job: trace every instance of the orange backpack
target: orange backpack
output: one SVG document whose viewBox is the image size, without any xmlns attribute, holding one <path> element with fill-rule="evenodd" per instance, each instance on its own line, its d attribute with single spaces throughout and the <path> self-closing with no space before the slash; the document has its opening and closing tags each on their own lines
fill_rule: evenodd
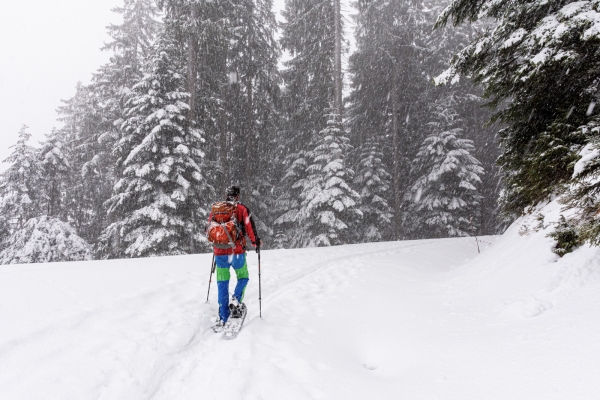
<svg viewBox="0 0 600 400">
<path fill-rule="evenodd" d="M 236 240 L 241 237 L 239 226 L 235 216 L 238 203 L 234 202 L 222 201 L 222 202 L 213 203 L 211 213 L 212 213 L 212 217 L 207 228 L 207 237 L 209 243 L 218 248 L 235 248 Z"/>
</svg>

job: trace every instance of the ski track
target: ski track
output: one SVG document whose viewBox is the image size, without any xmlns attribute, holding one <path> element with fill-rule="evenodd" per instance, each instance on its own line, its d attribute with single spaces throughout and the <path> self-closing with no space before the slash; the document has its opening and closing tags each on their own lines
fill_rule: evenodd
<svg viewBox="0 0 600 400">
<path fill-rule="evenodd" d="M 305 346 L 312 346 L 311 336 L 315 331 L 302 325 L 301 318 L 307 315 L 319 318 L 324 316 L 323 303 L 338 298 L 337 291 L 350 286 L 349 280 L 355 277 L 363 268 L 364 261 L 373 257 L 372 248 L 366 256 L 361 248 L 347 255 L 330 258 L 324 261 L 308 262 L 306 268 L 293 268 L 284 275 L 265 279 L 265 292 L 272 293 L 263 298 L 265 316 L 263 322 L 257 317 L 256 280 L 252 282 L 254 291 L 247 294 L 247 303 L 254 316 L 248 319 L 242 332 L 234 344 L 220 340 L 220 335 L 214 335 L 209 324 L 202 325 L 195 340 L 179 352 L 162 361 L 166 372 L 151 379 L 155 382 L 160 382 L 160 387 L 148 394 L 148 399 L 170 399 L 176 391 L 181 399 L 193 398 L 200 393 L 218 393 L 225 399 L 323 399 L 326 393 L 316 388 L 313 383 L 323 371 L 331 370 L 331 366 L 321 361 L 310 360 L 296 350 L 296 341 Z M 388 246 L 378 257 L 388 257 L 441 246 L 440 243 L 421 243 L 401 244 L 391 251 Z M 217 311 L 206 305 L 203 310 L 210 309 L 205 315 L 212 316 Z M 270 271 L 285 267 L 284 265 L 271 265 Z M 283 382 L 283 385 L 267 385 L 271 381 Z M 235 280 L 230 283 L 232 289 Z M 268 258 L 264 263 L 268 266 Z"/>
</svg>

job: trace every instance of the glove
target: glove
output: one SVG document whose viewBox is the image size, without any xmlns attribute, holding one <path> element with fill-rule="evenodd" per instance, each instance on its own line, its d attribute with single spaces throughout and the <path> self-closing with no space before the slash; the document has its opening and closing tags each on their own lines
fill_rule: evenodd
<svg viewBox="0 0 600 400">
<path fill-rule="evenodd" d="M 260 238 L 257 238 L 256 243 L 254 243 L 255 249 L 257 254 L 258 253 L 259 253 L 261 245 L 262 245 L 262 240 L 261 242 Z"/>
</svg>

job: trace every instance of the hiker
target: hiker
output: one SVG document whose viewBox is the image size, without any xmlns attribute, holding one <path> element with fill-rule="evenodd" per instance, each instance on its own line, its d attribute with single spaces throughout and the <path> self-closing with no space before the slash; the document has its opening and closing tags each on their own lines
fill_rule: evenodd
<svg viewBox="0 0 600 400">
<path fill-rule="evenodd" d="M 235 318 L 240 317 L 243 299 L 249 276 L 246 258 L 246 239 L 247 237 L 258 252 L 262 243 L 258 236 L 252 216 L 249 209 L 239 202 L 240 194 L 240 187 L 232 186 L 226 189 L 226 202 L 214 203 L 209 219 L 209 225 L 207 229 L 208 240 L 213 244 L 217 275 L 219 314 L 219 324 L 223 326 L 230 317 Z M 230 303 L 229 292 L 230 266 L 234 269 L 237 279 L 237 283 Z"/>
</svg>

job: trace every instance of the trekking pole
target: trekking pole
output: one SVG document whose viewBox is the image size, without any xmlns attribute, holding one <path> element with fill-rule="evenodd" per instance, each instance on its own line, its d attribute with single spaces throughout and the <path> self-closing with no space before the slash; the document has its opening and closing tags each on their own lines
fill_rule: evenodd
<svg viewBox="0 0 600 400">
<path fill-rule="evenodd" d="M 258 254 L 258 266 L 259 286 L 259 315 L 261 319 L 262 317 L 262 313 L 261 294 L 261 278 L 260 259 L 260 247 L 259 247 L 257 252 Z"/>
<path fill-rule="evenodd" d="M 213 254 L 211 269 L 209 279 L 209 283 L 207 297 L 206 301 L 208 304 L 209 298 L 210 288 L 212 280 L 212 276 L 215 270 L 216 263 L 215 262 L 215 256 L 213 252 Z"/>
</svg>

